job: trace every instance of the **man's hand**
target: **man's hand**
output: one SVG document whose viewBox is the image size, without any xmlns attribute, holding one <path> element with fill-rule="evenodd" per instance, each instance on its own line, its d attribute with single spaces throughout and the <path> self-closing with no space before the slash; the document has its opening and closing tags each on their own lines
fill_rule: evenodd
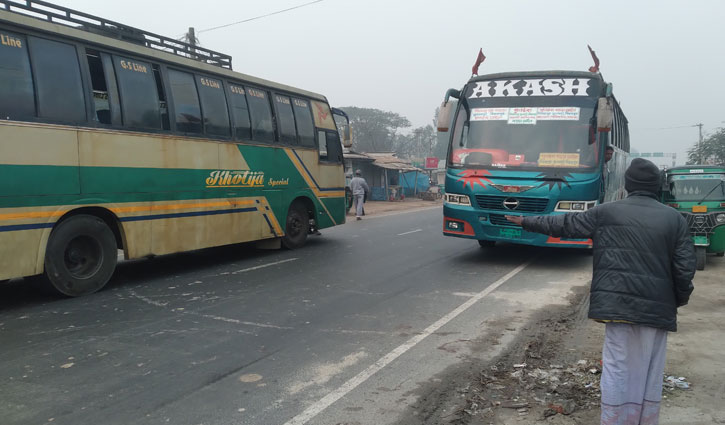
<svg viewBox="0 0 725 425">
<path fill-rule="evenodd" d="M 506 215 L 505 218 L 509 221 L 520 226 L 522 226 L 523 221 L 523 217 L 521 216 L 514 216 Z"/>
</svg>

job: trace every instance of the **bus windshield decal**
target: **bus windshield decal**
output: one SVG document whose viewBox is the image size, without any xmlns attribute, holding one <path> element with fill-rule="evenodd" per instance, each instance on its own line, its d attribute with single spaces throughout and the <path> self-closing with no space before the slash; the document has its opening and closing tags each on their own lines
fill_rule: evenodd
<svg viewBox="0 0 725 425">
<path fill-rule="evenodd" d="M 534 125 L 539 121 L 578 121 L 580 118 L 580 107 L 517 107 L 515 108 L 471 108 L 470 121 L 507 121 L 508 124 L 523 124 Z"/>
<path fill-rule="evenodd" d="M 591 79 L 585 78 L 563 78 L 561 79 L 541 79 L 511 80 L 497 80 L 477 82 L 468 97 L 470 99 L 496 97 L 515 97 L 538 96 L 588 96 L 587 92 L 589 88 Z"/>
<path fill-rule="evenodd" d="M 580 166 L 580 154 L 576 153 L 549 153 L 543 152 L 539 154 L 538 163 L 539 167 L 571 167 L 575 168 Z"/>
</svg>

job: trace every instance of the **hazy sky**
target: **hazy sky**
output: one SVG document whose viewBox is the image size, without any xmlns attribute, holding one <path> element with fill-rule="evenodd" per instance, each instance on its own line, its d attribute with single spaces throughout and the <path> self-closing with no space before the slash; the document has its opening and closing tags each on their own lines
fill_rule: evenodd
<svg viewBox="0 0 725 425">
<path fill-rule="evenodd" d="M 196 27 L 202 46 L 232 55 L 234 70 L 325 94 L 333 106 L 360 106 L 392 111 L 407 117 L 415 127 L 429 124 L 447 88 L 460 88 L 468 79 L 479 48 L 488 56 L 478 73 L 523 70 L 586 70 L 593 63 L 585 45 L 590 44 L 598 54 L 605 79 L 611 83 L 629 121 L 633 148 L 642 151 L 676 152 L 683 163 L 686 149 L 698 140 L 698 128 L 661 129 L 703 123 L 705 134 L 724 125 L 725 117 L 725 0 L 662 1 L 603 1 L 325 0 L 293 11 L 213 31 L 205 29 L 299 5 L 312 0 L 221 1 L 161 0 L 54 0 L 59 4 L 168 36 L 179 37 L 191 26 Z"/>
</svg>

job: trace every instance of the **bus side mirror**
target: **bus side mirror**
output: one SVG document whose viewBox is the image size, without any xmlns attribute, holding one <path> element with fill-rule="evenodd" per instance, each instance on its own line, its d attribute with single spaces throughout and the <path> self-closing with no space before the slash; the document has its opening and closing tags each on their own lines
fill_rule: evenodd
<svg viewBox="0 0 725 425">
<path fill-rule="evenodd" d="M 439 109 L 437 123 L 437 132 L 448 132 L 450 128 L 453 115 L 457 105 L 457 101 L 450 101 L 451 97 L 455 99 L 460 99 L 461 94 L 459 90 L 453 89 L 449 89 L 446 93 L 445 98 Z"/>
<path fill-rule="evenodd" d="M 341 135 L 343 147 L 348 148 L 352 147 L 352 134 L 349 116 L 343 111 L 337 108 L 331 108 L 333 115 L 340 116 L 345 120 L 345 125 L 341 127 L 343 127 L 342 135 Z M 340 125 L 338 125 L 339 130 Z"/>
<path fill-rule="evenodd" d="M 343 147 L 348 148 L 352 147 L 352 133 L 350 124 L 348 122 L 348 124 L 344 129 L 342 133 L 342 141 Z"/>
<path fill-rule="evenodd" d="M 454 102 L 448 101 L 444 101 L 441 105 L 439 110 L 437 122 L 437 132 L 448 132 L 450 128 L 451 119 L 456 105 Z"/>
<path fill-rule="evenodd" d="M 611 131 L 613 120 L 614 112 L 612 103 L 610 97 L 602 97 L 598 99 L 597 120 L 597 127 L 599 132 L 607 132 Z"/>
</svg>

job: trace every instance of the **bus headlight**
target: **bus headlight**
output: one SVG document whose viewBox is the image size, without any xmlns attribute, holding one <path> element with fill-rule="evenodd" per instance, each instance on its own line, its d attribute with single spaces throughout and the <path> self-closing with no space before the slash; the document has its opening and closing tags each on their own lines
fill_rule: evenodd
<svg viewBox="0 0 725 425">
<path fill-rule="evenodd" d="M 598 203 L 598 201 L 559 201 L 555 207 L 555 211 L 564 212 L 581 212 L 595 207 Z"/>
<path fill-rule="evenodd" d="M 719 224 L 725 223 L 725 214 L 717 214 L 715 218 L 717 223 L 721 223 Z"/>
<path fill-rule="evenodd" d="M 445 193 L 445 202 L 454 205 L 471 206 L 471 201 L 469 195 L 463 195 Z"/>
</svg>

